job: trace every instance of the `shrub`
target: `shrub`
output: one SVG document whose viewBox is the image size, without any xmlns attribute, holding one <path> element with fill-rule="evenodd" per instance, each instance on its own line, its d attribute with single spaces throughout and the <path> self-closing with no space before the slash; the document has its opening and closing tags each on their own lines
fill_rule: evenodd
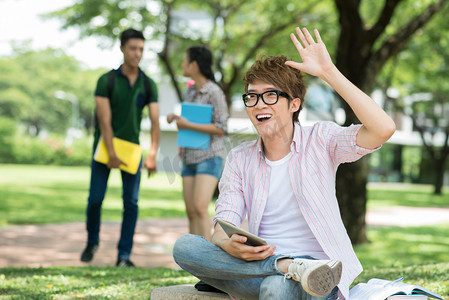
<svg viewBox="0 0 449 300">
<path fill-rule="evenodd" d="M 14 139 L 14 145 L 12 153 L 12 159 L 4 162 L 10 163 L 27 164 L 50 165 L 73 166 L 88 166 L 90 163 L 92 153 L 91 146 L 87 139 L 78 139 L 70 146 L 66 146 L 62 137 L 42 139 L 37 137 L 23 136 Z"/>
<path fill-rule="evenodd" d="M 16 128 L 16 124 L 14 120 L 8 118 L 0 117 L 0 163 L 14 163 L 14 138 L 16 134 L 17 130 Z"/>
<path fill-rule="evenodd" d="M 15 162 L 21 164 L 37 164 L 46 165 L 50 164 L 54 155 L 54 150 L 44 141 L 38 138 L 34 137 L 30 137 L 20 137 L 15 140 L 15 149 L 14 154 L 15 158 Z"/>
</svg>

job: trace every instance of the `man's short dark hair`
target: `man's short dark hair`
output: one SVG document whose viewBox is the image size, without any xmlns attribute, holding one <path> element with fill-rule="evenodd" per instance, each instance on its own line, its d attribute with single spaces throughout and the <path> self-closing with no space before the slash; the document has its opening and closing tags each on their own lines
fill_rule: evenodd
<svg viewBox="0 0 449 300">
<path fill-rule="evenodd" d="M 293 121 L 296 122 L 298 121 L 299 112 L 302 110 L 306 91 L 306 85 L 303 80 L 302 72 L 292 67 L 285 65 L 285 63 L 288 59 L 284 56 L 269 56 L 263 55 L 257 59 L 249 69 L 244 76 L 243 81 L 245 85 L 244 89 L 246 94 L 249 84 L 250 84 L 256 81 L 260 81 L 274 85 L 275 87 L 288 94 L 293 99 L 298 97 L 301 101 L 299 109 L 293 114 Z"/>
<path fill-rule="evenodd" d="M 143 33 L 140 31 L 131 28 L 126 30 L 121 33 L 120 38 L 121 46 L 125 46 L 129 39 L 135 38 L 145 40 Z"/>
</svg>

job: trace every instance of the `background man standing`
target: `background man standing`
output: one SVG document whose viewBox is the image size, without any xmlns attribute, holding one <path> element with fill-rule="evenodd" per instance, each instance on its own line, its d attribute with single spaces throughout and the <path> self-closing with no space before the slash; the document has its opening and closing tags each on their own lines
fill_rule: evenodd
<svg viewBox="0 0 449 300">
<path fill-rule="evenodd" d="M 112 168 L 117 168 L 124 163 L 117 154 L 113 144 L 113 136 L 139 145 L 139 138 L 143 107 L 148 106 L 151 123 L 151 147 L 148 155 L 144 161 L 141 160 L 137 174 L 132 174 L 121 170 L 123 198 L 123 216 L 120 240 L 118 244 L 118 257 L 116 265 L 123 267 L 135 267 L 130 260 L 130 256 L 133 244 L 133 239 L 138 213 L 138 197 L 142 165 L 148 170 L 148 176 L 156 170 L 156 155 L 159 143 L 160 134 L 159 119 L 158 95 L 157 88 L 153 80 L 145 75 L 139 67 L 144 47 L 144 37 L 142 32 L 132 29 L 127 29 L 121 33 L 120 39 L 124 62 L 119 68 L 102 75 L 98 80 L 95 95 L 97 124 L 94 137 L 94 150 L 102 136 L 110 159 L 106 165 L 92 159 L 91 170 L 91 178 L 87 209 L 87 226 L 88 238 L 87 245 L 81 256 L 81 261 L 88 262 L 92 260 L 94 254 L 98 249 L 101 218 L 101 208 L 107 187 L 108 177 Z"/>
</svg>

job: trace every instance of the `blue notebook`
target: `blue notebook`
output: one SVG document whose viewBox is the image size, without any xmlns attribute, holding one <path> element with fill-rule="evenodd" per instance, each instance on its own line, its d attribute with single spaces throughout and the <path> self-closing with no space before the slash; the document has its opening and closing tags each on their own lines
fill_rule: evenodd
<svg viewBox="0 0 449 300">
<path fill-rule="evenodd" d="M 200 124 L 210 124 L 212 120 L 213 105 L 190 103 L 181 103 L 181 116 L 187 119 L 188 121 Z M 180 147 L 205 150 L 209 148 L 210 144 L 210 134 L 208 134 L 188 129 L 183 129 L 178 131 L 178 146 Z"/>
</svg>

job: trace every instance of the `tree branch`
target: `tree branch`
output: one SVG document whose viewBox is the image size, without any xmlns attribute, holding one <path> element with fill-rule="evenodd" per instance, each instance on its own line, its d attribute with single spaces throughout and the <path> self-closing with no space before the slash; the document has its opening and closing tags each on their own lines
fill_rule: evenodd
<svg viewBox="0 0 449 300">
<path fill-rule="evenodd" d="M 414 114 L 411 116 L 414 124 L 421 137 L 424 147 L 425 147 L 433 159 L 435 159 L 435 152 L 433 148 L 430 144 L 428 144 L 425 138 L 425 131 L 424 127 L 419 125 L 418 122 L 416 114 Z"/>
<path fill-rule="evenodd" d="M 288 21 L 275 27 L 273 27 L 259 38 L 253 46 L 251 47 L 242 61 L 239 65 L 234 65 L 232 69 L 232 74 L 230 79 L 224 88 L 229 89 L 235 82 L 238 78 L 243 68 L 248 62 L 251 59 L 253 59 L 258 49 L 264 45 L 269 39 L 277 33 L 287 28 L 288 27 L 298 23 L 304 15 L 305 15 L 315 6 L 318 1 L 313 1 L 315 2 L 310 3 L 308 7 L 304 10 L 302 14 L 295 15 Z"/>
<path fill-rule="evenodd" d="M 389 58 L 399 53 L 405 46 L 408 41 L 416 31 L 425 25 L 433 16 L 437 11 L 441 9 L 444 4 L 446 0 L 439 0 L 438 2 L 430 5 L 427 8 L 423 9 L 423 12 L 413 19 L 407 24 L 403 27 L 395 34 L 389 37 L 377 51 L 373 55 L 371 61 L 375 64 L 381 67 Z"/>
<path fill-rule="evenodd" d="M 182 93 L 177 83 L 176 76 L 175 72 L 170 60 L 168 52 L 171 41 L 172 34 L 170 30 L 172 17 L 171 14 L 173 5 L 177 1 L 173 0 L 174 1 L 170 1 L 164 2 L 164 8 L 166 16 L 165 32 L 164 45 L 162 51 L 157 54 L 160 60 L 162 61 L 166 68 L 170 78 L 173 86 L 175 89 L 178 98 L 181 103 L 182 101 Z"/>
<path fill-rule="evenodd" d="M 339 23 L 341 26 L 341 32 L 349 32 L 353 31 L 357 28 L 363 28 L 363 22 L 359 12 L 360 1 L 358 0 L 357 1 L 351 0 L 352 1 L 344 0 L 335 0 L 336 7 L 339 13 Z"/>
<path fill-rule="evenodd" d="M 369 44 L 374 44 L 374 43 L 377 39 L 384 31 L 387 26 L 390 22 L 395 10 L 397 6 L 402 0 L 387 0 L 377 21 L 375 25 L 373 25 L 370 29 L 366 31 L 367 35 L 367 40 L 371 43 Z"/>
</svg>

